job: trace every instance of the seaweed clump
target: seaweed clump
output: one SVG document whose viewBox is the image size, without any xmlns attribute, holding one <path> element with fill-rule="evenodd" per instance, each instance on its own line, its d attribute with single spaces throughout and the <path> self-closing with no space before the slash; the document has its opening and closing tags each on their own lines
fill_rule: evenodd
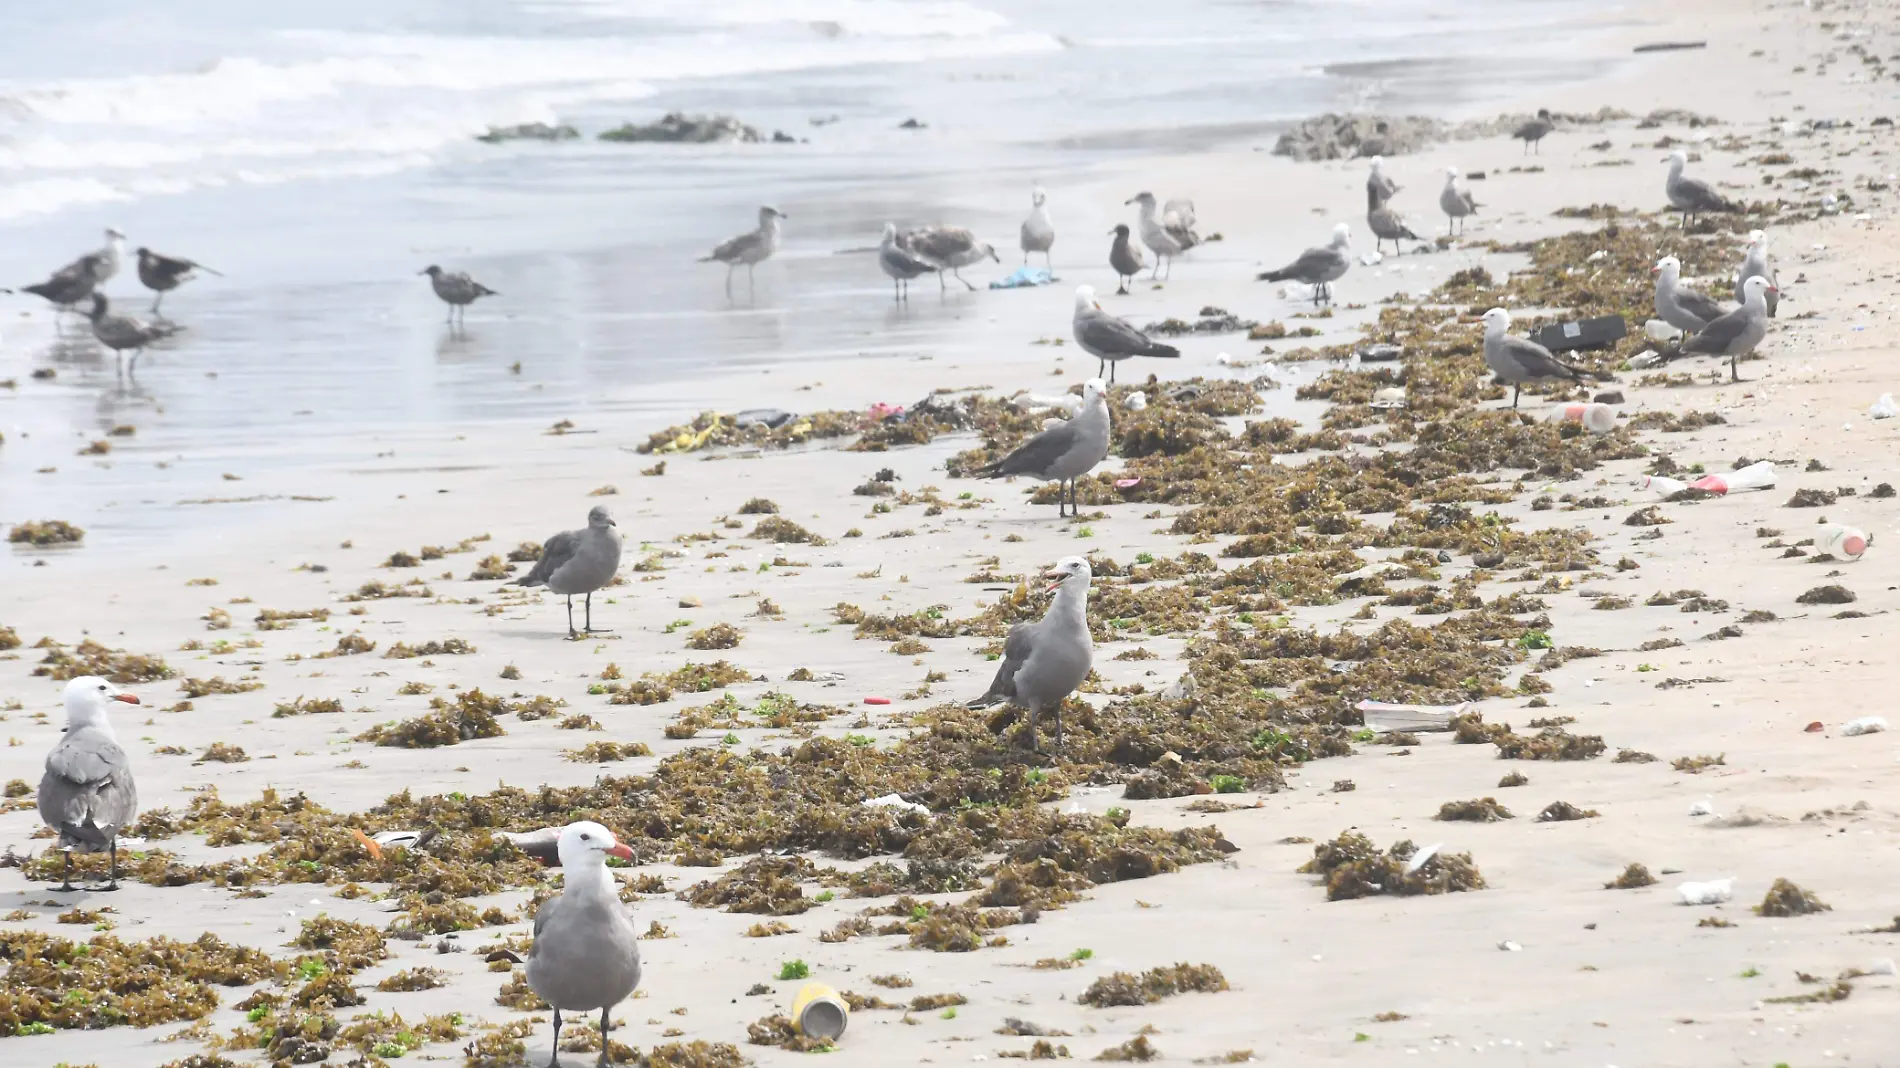
<svg viewBox="0 0 1900 1068">
<path fill-rule="evenodd" d="M 208 932 L 190 943 L 162 937 L 129 943 L 105 933 L 83 943 L 23 930 L 0 931 L 0 960 L 9 963 L 5 993 L 0 995 L 0 1033 L 18 1035 L 44 1026 L 56 1029 L 92 1029 L 123 1025 L 139 1027 L 204 1017 L 218 1006 L 217 986 L 242 986 L 284 977 L 289 969 L 260 950 L 228 944 Z"/>
<path fill-rule="evenodd" d="M 1145 971 L 1138 976 L 1124 972 L 1118 972 L 1096 980 L 1077 999 L 1079 1003 L 1100 1008 L 1151 1004 L 1170 996 L 1188 992 L 1216 992 L 1230 990 L 1230 985 L 1218 968 L 1210 964 L 1192 965 L 1184 962 Z"/>
<path fill-rule="evenodd" d="M 1838 583 L 1811 588 L 1795 598 L 1799 604 L 1842 604 L 1851 603 L 1857 600 L 1857 594 Z"/>
<path fill-rule="evenodd" d="M 1573 735 L 1558 727 L 1548 727 L 1531 737 L 1508 732 L 1494 739 L 1500 758 L 1538 760 L 1568 761 L 1593 759 L 1605 752 L 1607 747 L 1602 738 L 1595 735 Z"/>
<path fill-rule="evenodd" d="M 1146 1062 L 1158 1059 L 1163 1055 L 1150 1042 L 1145 1033 L 1104 1051 L 1093 1060 L 1104 1062 Z"/>
<path fill-rule="evenodd" d="M 1434 819 L 1444 821 L 1495 822 L 1514 818 L 1513 814 L 1493 798 L 1486 798 L 1444 803 Z"/>
<path fill-rule="evenodd" d="M 795 522 L 773 514 L 758 522 L 749 536 L 755 538 L 760 538 L 777 543 L 795 543 L 822 546 L 828 544 L 828 540 L 812 532 Z"/>
<path fill-rule="evenodd" d="M 103 677 L 118 684 L 133 684 L 173 678 L 174 672 L 162 659 L 110 648 L 88 638 L 69 651 L 56 643 L 41 642 L 48 648 L 47 654 L 33 671 L 33 675 L 60 681 L 91 675 Z"/>
<path fill-rule="evenodd" d="M 816 867 L 802 857 L 768 856 L 755 857 L 712 880 L 701 882 L 679 893 L 677 897 L 698 907 L 725 907 L 726 912 L 782 916 L 800 914 L 818 905 L 816 900 L 805 896 L 798 882 L 816 878 Z"/>
<path fill-rule="evenodd" d="M 751 1045 L 776 1046 L 796 1052 L 817 1052 L 831 1049 L 834 1043 L 829 1039 L 802 1034 L 788 1018 L 781 1014 L 773 1014 L 748 1025 L 748 1040 Z"/>
<path fill-rule="evenodd" d="M 1604 889 L 1636 889 L 1656 884 L 1658 880 L 1654 877 L 1646 866 L 1640 863 L 1630 863 L 1618 877 L 1604 884 Z"/>
<path fill-rule="evenodd" d="M 738 628 L 728 623 L 721 623 L 692 632 L 686 643 L 688 647 L 697 650 L 722 650 L 734 648 L 740 644 L 743 632 Z"/>
<path fill-rule="evenodd" d="M 1316 844 L 1314 858 L 1299 868 L 1299 872 L 1324 876 L 1328 900 L 1346 900 L 1382 894 L 1398 896 L 1428 895 L 1479 890 L 1487 885 L 1468 854 L 1435 853 L 1414 868 L 1417 846 L 1409 840 L 1400 841 L 1383 853 L 1363 834 L 1348 831 L 1329 842 Z"/>
<path fill-rule="evenodd" d="M 1566 801 L 1559 800 L 1552 803 L 1540 812 L 1537 818 L 1538 822 L 1556 822 L 1571 821 L 1597 817 L 1601 814 L 1595 809 L 1582 809 Z"/>
<path fill-rule="evenodd" d="M 10 543 L 43 546 L 62 544 L 75 544 L 83 540 L 85 533 L 83 529 L 63 520 L 45 520 L 21 523 L 11 528 L 8 537 Z"/>
<path fill-rule="evenodd" d="M 1784 878 L 1777 878 L 1761 902 L 1752 909 L 1759 915 L 1769 917 L 1790 917 L 1829 911 L 1833 908 L 1824 902 L 1812 892 L 1804 889 Z"/>
<path fill-rule="evenodd" d="M 458 695 L 454 706 L 436 698 L 437 709 L 426 714 L 393 724 L 379 724 L 356 736 L 355 740 L 388 747 L 427 748 L 451 745 L 470 740 L 503 736 L 506 732 L 496 720 L 496 714 L 506 708 L 500 699 L 486 697 L 478 688 Z"/>
</svg>

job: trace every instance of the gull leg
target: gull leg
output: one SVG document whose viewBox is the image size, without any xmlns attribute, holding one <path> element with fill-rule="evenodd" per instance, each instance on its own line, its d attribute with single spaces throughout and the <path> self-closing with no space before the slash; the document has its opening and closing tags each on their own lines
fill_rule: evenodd
<svg viewBox="0 0 1900 1068">
<path fill-rule="evenodd" d="M 161 315 L 160 308 L 164 294 L 164 291 L 158 291 L 151 309 L 151 312 L 156 316 Z"/>
<path fill-rule="evenodd" d="M 967 290 L 974 292 L 977 287 L 965 280 L 961 278 L 960 270 L 953 270 L 953 275 L 961 282 L 965 285 Z"/>
<path fill-rule="evenodd" d="M 1027 732 L 1030 750 L 1034 751 L 1038 749 L 1036 730 L 1037 710 L 1035 704 L 1031 703 L 1028 707 Z"/>
<path fill-rule="evenodd" d="M 589 634 L 596 633 L 611 633 L 611 631 L 604 629 L 597 630 L 591 626 L 591 591 L 585 595 L 585 614 L 584 631 Z"/>
<path fill-rule="evenodd" d="M 110 857 L 108 882 L 105 886 L 92 888 L 93 892 L 114 892 L 119 890 L 117 867 L 117 841 L 115 836 L 112 840 L 110 847 Z"/>
<path fill-rule="evenodd" d="M 940 292 L 947 292 L 947 285 L 944 279 L 944 273 L 942 269 L 938 269 L 937 273 L 939 278 L 940 286 Z"/>
<path fill-rule="evenodd" d="M 572 626 L 572 613 L 571 594 L 566 595 L 569 634 L 570 640 L 577 640 L 579 635 Z"/>
<path fill-rule="evenodd" d="M 558 1041 L 562 1023 L 558 1007 L 553 1014 L 553 1050 L 547 1068 L 559 1068 L 559 1054 Z"/>
<path fill-rule="evenodd" d="M 748 291 L 749 297 L 754 293 L 755 277 L 754 273 L 756 264 L 748 264 Z"/>
<path fill-rule="evenodd" d="M 602 1050 L 597 1064 L 599 1068 L 608 1068 L 610 1053 L 608 1041 L 608 1036 L 610 1028 L 609 1007 L 603 1007 L 601 1011 L 600 1030 L 602 1038 Z"/>
<path fill-rule="evenodd" d="M 1737 368 L 1739 355 L 1732 355 L 1730 364 L 1731 372 L 1731 380 L 1738 383 L 1742 381 L 1739 377 Z"/>
<path fill-rule="evenodd" d="M 65 857 L 62 885 L 57 888 L 58 892 L 72 892 L 77 889 L 71 884 L 70 876 L 72 863 L 70 850 L 66 850 Z"/>
<path fill-rule="evenodd" d="M 1062 730 L 1061 705 L 1059 701 L 1051 711 L 1054 719 L 1053 740 L 1053 746 L 1059 750 L 1062 745 Z"/>
<path fill-rule="evenodd" d="M 1512 409 L 1516 410 L 1518 406 L 1518 402 L 1521 391 L 1521 383 L 1514 384 Z"/>
</svg>

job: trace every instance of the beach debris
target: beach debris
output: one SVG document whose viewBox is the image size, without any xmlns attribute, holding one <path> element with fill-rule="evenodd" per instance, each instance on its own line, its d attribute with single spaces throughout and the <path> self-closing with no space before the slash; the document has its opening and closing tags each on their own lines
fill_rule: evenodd
<svg viewBox="0 0 1900 1068">
<path fill-rule="evenodd" d="M 1452 730 L 1452 718 L 1469 712 L 1474 705 L 1471 701 L 1439 706 L 1398 704 L 1368 700 L 1362 700 L 1353 707 L 1361 713 L 1365 728 L 1380 732 L 1439 732 Z"/>
<path fill-rule="evenodd" d="M 1828 905 L 1811 892 L 1804 889 L 1784 878 L 1777 878 L 1759 905 L 1755 906 L 1753 912 L 1766 917 L 1791 917 L 1832 910 L 1832 906 Z"/>
<path fill-rule="evenodd" d="M 481 142 L 493 144 L 519 140 L 535 140 L 552 142 L 578 139 L 581 133 L 573 126 L 565 124 L 552 125 L 544 122 L 533 122 L 506 126 L 489 126 L 485 133 L 477 135 L 475 139 Z"/>
<path fill-rule="evenodd" d="M 1409 876 L 1421 869 L 1435 857 L 1443 847 L 1443 843 L 1433 843 L 1419 849 L 1406 863 L 1404 869 L 1404 874 Z"/>
<path fill-rule="evenodd" d="M 890 698 L 881 696 L 866 696 L 863 700 L 863 704 L 877 706 L 888 705 L 892 702 Z"/>
<path fill-rule="evenodd" d="M 1509 952 L 1521 952 L 1522 948 L 1520 944 L 1508 939 L 1497 943 L 1497 947 L 1500 951 Z"/>
<path fill-rule="evenodd" d="M 1495 822 L 1514 818 L 1511 812 L 1496 802 L 1494 798 L 1486 797 L 1481 799 L 1444 803 L 1434 818 L 1443 821 Z"/>
<path fill-rule="evenodd" d="M 62 520 L 43 520 L 22 523 L 11 527 L 7 539 L 10 543 L 43 546 L 62 544 L 75 544 L 83 540 L 85 533 L 83 529 Z"/>
<path fill-rule="evenodd" d="M 1302 873 L 1323 875 L 1329 902 L 1383 894 L 1399 896 L 1428 895 L 1479 890 L 1486 884 L 1468 854 L 1444 854 L 1437 845 L 1421 851 L 1410 840 L 1403 840 L 1383 852 L 1362 834 L 1347 830 L 1332 841 L 1316 844 L 1314 858 L 1298 869 Z M 1426 858 L 1414 867 L 1410 862 L 1423 852 Z"/>
<path fill-rule="evenodd" d="M 1724 495 L 1733 492 L 1773 489 L 1776 483 L 1776 471 L 1772 461 L 1762 460 L 1726 474 L 1709 474 L 1689 483 L 1687 487 L 1718 495 Z"/>
<path fill-rule="evenodd" d="M 1799 604 L 1842 604 L 1851 603 L 1857 600 L 1857 595 L 1852 591 L 1838 584 L 1830 584 L 1811 588 L 1795 598 Z"/>
<path fill-rule="evenodd" d="M 1593 434 L 1602 435 L 1612 432 L 1616 425 L 1616 412 L 1610 405 L 1598 403 L 1583 404 L 1566 404 L 1555 406 L 1547 416 L 1551 421 L 1577 423 L 1582 425 Z"/>
<path fill-rule="evenodd" d="M 1057 279 L 1049 269 L 1026 266 L 1021 266 L 1004 278 L 990 281 L 987 286 L 993 290 L 999 290 L 1036 287 L 1054 283 Z"/>
<path fill-rule="evenodd" d="M 834 988 L 820 982 L 811 982 L 802 987 L 794 998 L 790 1013 L 793 1025 L 802 1036 L 828 1042 L 837 1040 L 848 1027 L 849 1006 Z"/>
<path fill-rule="evenodd" d="M 1583 809 L 1566 801 L 1559 800 L 1552 803 L 1542 810 L 1537 817 L 1537 822 L 1559 822 L 1579 820 L 1598 817 L 1600 813 L 1593 809 Z"/>
<path fill-rule="evenodd" d="M 1734 878 L 1725 878 L 1718 880 L 1703 882 L 1685 882 L 1678 885 L 1675 890 L 1681 904 L 1693 906 L 1698 905 L 1720 904 L 1733 898 Z"/>
<path fill-rule="evenodd" d="M 1153 1004 L 1167 997 L 1189 992 L 1219 992 L 1231 989 L 1222 972 L 1211 964 L 1194 965 L 1184 962 L 1145 971 L 1138 976 L 1127 972 L 1117 972 L 1094 981 L 1077 999 L 1078 1003 L 1099 1008 Z"/>
<path fill-rule="evenodd" d="M 1890 727 L 1885 717 L 1875 716 L 1867 716 L 1850 721 L 1841 727 L 1841 735 L 1851 737 L 1887 731 Z"/>
<path fill-rule="evenodd" d="M 1896 404 L 1893 393 L 1882 393 L 1876 402 L 1870 406 L 1867 412 L 1869 417 L 1876 420 L 1893 418 L 1900 415 L 1900 404 Z"/>
<path fill-rule="evenodd" d="M 1816 531 L 1815 540 L 1818 553 L 1832 556 L 1838 559 L 1857 560 L 1863 556 L 1872 539 L 1865 532 L 1857 528 L 1841 524 L 1826 524 Z"/>
<path fill-rule="evenodd" d="M 1658 880 L 1652 875 L 1647 867 L 1640 863 L 1630 863 L 1618 877 L 1604 884 L 1604 889 L 1636 889 L 1656 884 Z"/>
<path fill-rule="evenodd" d="M 1714 810 L 1711 798 L 1706 797 L 1691 804 L 1689 815 L 1693 817 L 1714 815 Z"/>
<path fill-rule="evenodd" d="M 893 793 L 877 797 L 867 799 L 861 802 L 864 806 L 896 809 L 928 815 L 932 812 L 927 806 L 908 801 L 899 794 Z"/>
</svg>

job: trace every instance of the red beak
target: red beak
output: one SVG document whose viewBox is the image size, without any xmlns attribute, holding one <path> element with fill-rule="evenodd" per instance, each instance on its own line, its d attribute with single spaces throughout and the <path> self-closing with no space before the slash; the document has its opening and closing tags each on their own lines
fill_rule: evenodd
<svg viewBox="0 0 1900 1068">
<path fill-rule="evenodd" d="M 615 845 L 604 851 L 609 856 L 616 857 L 625 861 L 632 862 L 634 859 L 634 855 L 630 848 L 623 844 L 617 842 Z"/>
<path fill-rule="evenodd" d="M 129 693 L 121 693 L 113 696 L 111 699 L 118 702 L 134 705 L 139 705 L 141 702 L 137 696 Z"/>
<path fill-rule="evenodd" d="M 1767 288 L 1766 292 L 1773 293 L 1779 293 L 1778 287 L 1772 285 Z"/>
</svg>

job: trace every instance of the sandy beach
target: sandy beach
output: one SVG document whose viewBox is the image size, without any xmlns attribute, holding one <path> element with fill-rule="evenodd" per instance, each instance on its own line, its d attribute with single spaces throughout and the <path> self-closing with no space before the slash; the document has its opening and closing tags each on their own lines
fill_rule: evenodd
<svg viewBox="0 0 1900 1068">
<path fill-rule="evenodd" d="M 1900 1065 L 1897 736 L 1841 729 L 1886 708 L 1896 591 L 1895 420 L 1874 420 L 1896 305 L 1892 3 L 1719 5 L 1697 1 L 1669 14 L 1608 12 L 1591 38 L 1607 57 L 1659 39 L 1708 42 L 1449 119 L 1620 108 L 1632 118 L 1559 126 L 1532 157 L 1509 135 L 1441 141 L 1385 161 L 1413 229 L 1432 238 L 1445 167 L 1484 173 L 1467 236 L 1349 270 L 1329 316 L 1255 278 L 1348 222 L 1363 254 L 1365 160 L 1295 163 L 1254 144 L 1037 175 L 1058 204 L 1055 286 L 973 294 L 923 278 L 900 307 L 866 257 L 805 251 L 759 268 L 762 305 L 727 308 L 717 328 L 735 358 L 708 371 L 665 321 L 683 308 L 591 293 L 594 315 L 555 327 L 531 310 L 477 304 L 465 340 L 446 340 L 427 287 L 365 295 L 356 312 L 284 332 L 283 359 L 312 360 L 380 325 L 439 347 L 425 373 L 466 403 L 382 434 L 374 388 L 270 397 L 259 321 L 288 311 L 262 293 L 216 299 L 192 328 L 229 359 L 203 387 L 154 361 L 127 390 L 82 388 L 113 374 L 89 349 L 47 379 L 12 382 L 1 462 L 21 496 L 0 503 L 0 525 L 59 518 L 87 528 L 83 543 L 0 554 L 0 718 L 5 718 L 0 1030 L 6 1064 L 109 1068 L 274 1063 L 264 1044 L 300 1029 L 336 1063 L 548 1064 L 547 1011 L 502 1004 L 541 898 L 560 882 L 491 837 L 587 817 L 608 824 L 637 855 L 621 877 L 646 972 L 613 1037 L 663 1065 L 787 1065 L 816 1054 L 759 1042 L 808 977 L 865 1000 L 826 1063 L 874 1066 L 1028 1057 L 1383 1066 L 1430 1058 L 1545 1065 Z M 1771 235 L 1783 293 L 1767 339 L 1733 384 L 1720 360 L 1630 370 L 1643 338 L 1583 357 L 1614 383 L 1526 389 L 1518 420 L 1483 374 L 1476 315 L 1504 303 L 1520 333 L 1575 311 L 1649 307 L 1648 260 L 1675 253 L 1698 286 L 1724 299 L 1752 228 Z M 1067 338 L 1075 284 L 1137 326 L 1217 308 L 1315 338 L 1187 334 L 1179 361 L 1129 360 L 1118 368 L 1116 448 L 1082 487 L 1082 517 L 1058 521 L 1052 488 L 958 476 L 970 450 L 1013 443 L 1041 420 L 1000 400 L 1077 389 L 1096 364 Z M 121 892 L 63 894 L 31 790 L 61 729 L 59 660 L 88 643 L 142 705 L 113 711 L 145 812 Z M 987 686 L 1006 623 L 1041 614 L 1040 572 L 1070 553 L 1092 560 L 1095 674 L 1070 706 L 1066 746 L 1033 755 L 966 702 Z M 866 450 L 855 433 L 792 447 L 651 448 L 704 410 L 864 411 L 943 394 L 981 424 Z M 509 551 L 579 525 L 595 503 L 611 508 L 626 542 L 619 583 L 592 598 L 597 635 L 567 641 L 563 598 L 499 584 Z M 195 942 L 205 935 L 260 951 L 193 1009 L 180 953 L 152 970 L 180 986 L 135 1006 L 118 949 L 98 948 L 80 996 L 25 964 L 74 953 L 45 939 Z M 1184 254 L 1168 282 L 1115 297 L 1105 235 L 1140 188 L 1192 196 L 1209 242 Z M 1343 834 L 1442 848 L 1433 888 L 1481 872 L 1470 890 L 1333 899 L 1307 862 Z M 1758 207 L 1686 236 L 1663 205 L 1664 156 L 1677 145 L 1723 194 Z M 1359 723 L 1359 699 L 1471 707 L 1465 731 L 1393 738 Z M 1724 472 L 1769 458 L 1771 490 L 1667 502 L 1639 485 L 1645 474 Z M 1027 182 L 1007 171 L 1007 189 L 970 191 L 1007 270 Z M 1548 420 L 1557 403 L 1617 390 L 1618 429 L 1600 439 Z M 1128 998 L 1126 978 L 1181 963 L 1211 989 Z M 1817 560 L 1819 523 L 1848 523 L 1874 535 L 1862 560 Z M 1316 358 L 1365 338 L 1404 345 L 1403 367 Z M 799 315 L 772 301 L 792 269 L 835 302 Z M 1829 906 L 1810 915 L 1757 914 L 1778 879 Z M 210 404 L 248 411 L 188 434 L 143 426 Z M 417 850 L 365 847 L 351 831 L 441 830 Z M 455 745 L 376 744 L 432 715 Z M 1679 884 L 1732 878 L 1731 901 L 1686 907 Z M 1488 799 L 1512 819 L 1438 820 L 1443 805 Z M 301 440 L 298 409 L 353 410 Z M 1407 408 L 1368 408 L 1371 389 L 1396 385 Z M 52 320 L 38 311 L 8 332 L 39 340 Z M 1653 885 L 1606 888 L 1637 863 Z M 889 791 L 925 811 L 862 806 Z M 1560 801 L 1588 816 L 1539 819 Z M 717 297 L 719 269 L 690 275 Z"/>
</svg>

